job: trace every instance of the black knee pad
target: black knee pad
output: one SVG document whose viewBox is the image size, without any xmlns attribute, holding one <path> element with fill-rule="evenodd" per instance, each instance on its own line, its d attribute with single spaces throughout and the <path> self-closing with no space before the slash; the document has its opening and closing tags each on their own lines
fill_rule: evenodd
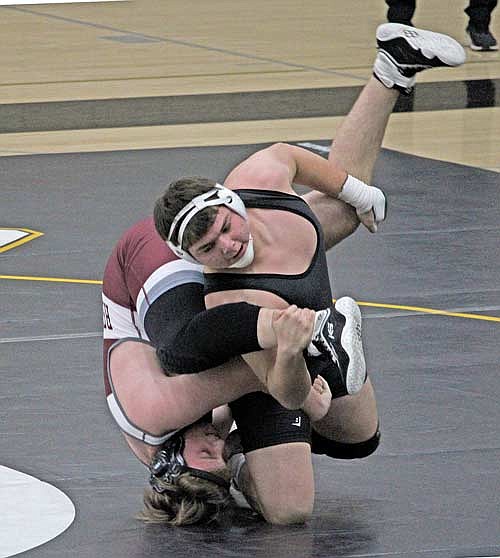
<svg viewBox="0 0 500 558">
<path fill-rule="evenodd" d="M 312 433 L 312 439 L 311 450 L 313 454 L 326 455 L 333 458 L 340 459 L 357 459 L 366 457 L 372 454 L 378 448 L 380 441 L 380 431 L 378 427 L 373 437 L 365 441 L 356 443 L 343 443 L 330 440 L 322 436 L 313 430 Z"/>
<path fill-rule="evenodd" d="M 311 443 L 311 426 L 309 417 L 302 410 L 290 410 L 283 408 L 271 395 L 260 392 L 253 392 L 229 404 L 240 435 L 243 449 L 245 453 L 259 449 L 288 443 L 299 442 Z"/>
</svg>

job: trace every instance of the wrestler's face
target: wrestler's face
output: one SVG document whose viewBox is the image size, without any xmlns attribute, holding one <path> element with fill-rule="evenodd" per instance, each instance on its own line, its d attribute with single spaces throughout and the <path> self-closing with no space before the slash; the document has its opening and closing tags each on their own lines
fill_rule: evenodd
<svg viewBox="0 0 500 558">
<path fill-rule="evenodd" d="M 184 432 L 184 436 L 185 444 L 183 452 L 183 456 L 188 466 L 207 471 L 214 471 L 224 469 L 227 465 L 223 458 L 224 441 L 219 435 L 216 429 L 210 423 L 194 425 Z"/>
<path fill-rule="evenodd" d="M 242 258 L 247 249 L 250 237 L 248 222 L 238 214 L 223 206 L 220 206 L 217 213 L 216 219 L 208 231 L 197 242 L 193 243 L 189 249 L 190 254 L 200 263 L 208 267 L 215 269 L 221 269 L 228 268 Z"/>
</svg>

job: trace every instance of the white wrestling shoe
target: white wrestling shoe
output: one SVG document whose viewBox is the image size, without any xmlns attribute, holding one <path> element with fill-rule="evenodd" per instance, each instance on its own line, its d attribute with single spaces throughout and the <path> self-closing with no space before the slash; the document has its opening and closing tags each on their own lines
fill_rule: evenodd
<svg viewBox="0 0 500 558">
<path fill-rule="evenodd" d="M 356 302 L 351 297 L 342 297 L 336 301 L 335 305 L 325 310 L 317 311 L 312 340 L 307 349 L 309 356 L 317 356 L 328 353 L 334 364 L 338 367 L 348 394 L 355 394 L 360 390 L 366 379 L 366 366 L 362 342 L 361 327 L 361 312 Z"/>
<path fill-rule="evenodd" d="M 466 57 L 465 50 L 457 41 L 446 35 L 397 23 L 386 23 L 379 26 L 376 33 L 378 51 L 373 70 L 375 77 L 387 87 L 397 89 L 405 94 L 410 94 L 415 83 L 415 74 L 426 69 L 438 67 L 452 67 L 459 66 L 465 62 Z"/>
</svg>

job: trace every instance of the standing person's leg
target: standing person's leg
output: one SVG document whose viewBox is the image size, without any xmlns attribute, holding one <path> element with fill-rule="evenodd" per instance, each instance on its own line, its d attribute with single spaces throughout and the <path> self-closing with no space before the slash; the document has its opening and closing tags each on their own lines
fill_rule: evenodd
<svg viewBox="0 0 500 558">
<path fill-rule="evenodd" d="M 469 36 L 471 41 L 470 45 L 471 49 L 481 51 L 498 50 L 498 45 L 495 38 L 490 31 L 491 15 L 497 4 L 497 0 L 470 0 L 469 4 L 464 11 L 468 15 L 469 19 L 466 31 Z"/>
<path fill-rule="evenodd" d="M 491 16 L 493 11 L 497 5 L 498 1 L 496 0 L 470 0 L 469 4 L 464 11 L 469 17 L 470 23 L 475 26 L 484 26 L 489 27 L 491 20 Z"/>
<path fill-rule="evenodd" d="M 387 20 L 390 22 L 400 23 L 408 25 L 412 25 L 412 20 L 416 7 L 416 0 L 385 0 L 388 7 L 387 16 Z"/>
</svg>

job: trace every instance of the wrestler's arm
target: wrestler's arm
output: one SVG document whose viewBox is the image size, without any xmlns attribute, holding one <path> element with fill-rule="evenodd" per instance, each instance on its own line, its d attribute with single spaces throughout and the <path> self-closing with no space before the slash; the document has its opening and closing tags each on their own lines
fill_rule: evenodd
<svg viewBox="0 0 500 558">
<path fill-rule="evenodd" d="M 261 381 L 266 385 L 269 392 L 280 404 L 289 409 L 297 409 L 303 405 L 311 389 L 311 380 L 303 356 L 303 352 L 311 340 L 314 323 L 314 311 L 307 309 L 299 309 L 296 305 L 291 305 L 277 316 L 273 321 L 278 343 L 276 349 L 243 355 L 245 360 L 255 372 Z"/>
<path fill-rule="evenodd" d="M 300 184 L 335 197 L 342 191 L 342 187 L 348 176 L 346 171 L 337 164 L 331 164 L 321 156 L 299 147 L 284 143 L 277 143 L 255 153 L 236 167 L 226 178 L 225 185 L 230 188 L 244 187 L 269 189 L 269 188 L 290 193 L 295 193 L 292 187 L 294 183 Z"/>
<path fill-rule="evenodd" d="M 194 373 L 217 366 L 236 356 L 274 346 L 277 342 L 271 326 L 271 319 L 274 311 L 243 302 L 229 304 L 206 310 L 203 301 L 202 285 L 195 283 L 185 283 L 167 291 L 155 300 L 148 309 L 144 320 L 146 332 L 155 347 L 162 366 L 166 370 L 181 373 Z M 226 324 L 232 324 L 229 329 Z"/>
<path fill-rule="evenodd" d="M 295 193 L 292 186 L 294 183 L 304 185 L 321 194 L 341 200 L 354 207 L 361 222 L 372 232 L 377 232 L 377 223 L 385 218 L 385 208 L 386 202 L 384 194 L 377 188 L 367 185 L 349 174 L 334 160 L 327 160 L 320 156 L 300 147 L 284 143 L 278 143 L 257 152 L 241 163 L 229 174 L 225 181 L 225 185 L 230 188 L 246 187 L 253 188 L 273 189 L 289 193 Z M 323 226 L 328 223 L 322 221 Z"/>
<path fill-rule="evenodd" d="M 337 197 L 348 175 L 342 169 L 318 155 L 301 148 L 281 143 L 257 152 L 237 166 L 228 176 L 224 184 L 230 188 L 239 188 L 243 183 L 246 187 L 269 189 L 271 184 L 274 189 L 294 194 L 292 183 L 298 183 L 313 189 L 302 196 L 314 212 L 323 229 L 324 235 L 325 249 L 328 250 L 355 231 L 359 225 L 360 221 L 355 208 Z"/>
<path fill-rule="evenodd" d="M 285 309 L 269 309 L 270 314 L 268 320 L 267 328 L 274 334 L 272 349 L 262 350 L 242 353 L 244 359 L 270 394 L 286 408 L 293 409 L 301 408 L 310 416 L 311 420 L 318 420 L 327 413 L 332 395 L 325 392 L 320 381 L 313 383 L 303 357 L 303 352 L 309 344 L 311 340 L 316 313 L 312 310 L 299 308 L 293 305 Z M 221 309 L 232 304 L 225 292 L 213 293 L 206 298 L 206 303 L 209 310 Z M 239 322 L 237 321 L 223 323 L 220 327 L 229 333 L 238 328 Z M 203 337 L 211 338 L 211 332 L 206 330 Z"/>
<path fill-rule="evenodd" d="M 154 436 L 161 436 L 170 431 L 190 424 L 214 409 L 263 387 L 249 367 L 239 358 L 214 368 L 196 374 L 167 376 L 161 369 L 152 346 L 137 339 L 128 339 L 114 347 L 109 353 L 108 373 L 115 397 L 123 413 L 132 424 Z"/>
</svg>

